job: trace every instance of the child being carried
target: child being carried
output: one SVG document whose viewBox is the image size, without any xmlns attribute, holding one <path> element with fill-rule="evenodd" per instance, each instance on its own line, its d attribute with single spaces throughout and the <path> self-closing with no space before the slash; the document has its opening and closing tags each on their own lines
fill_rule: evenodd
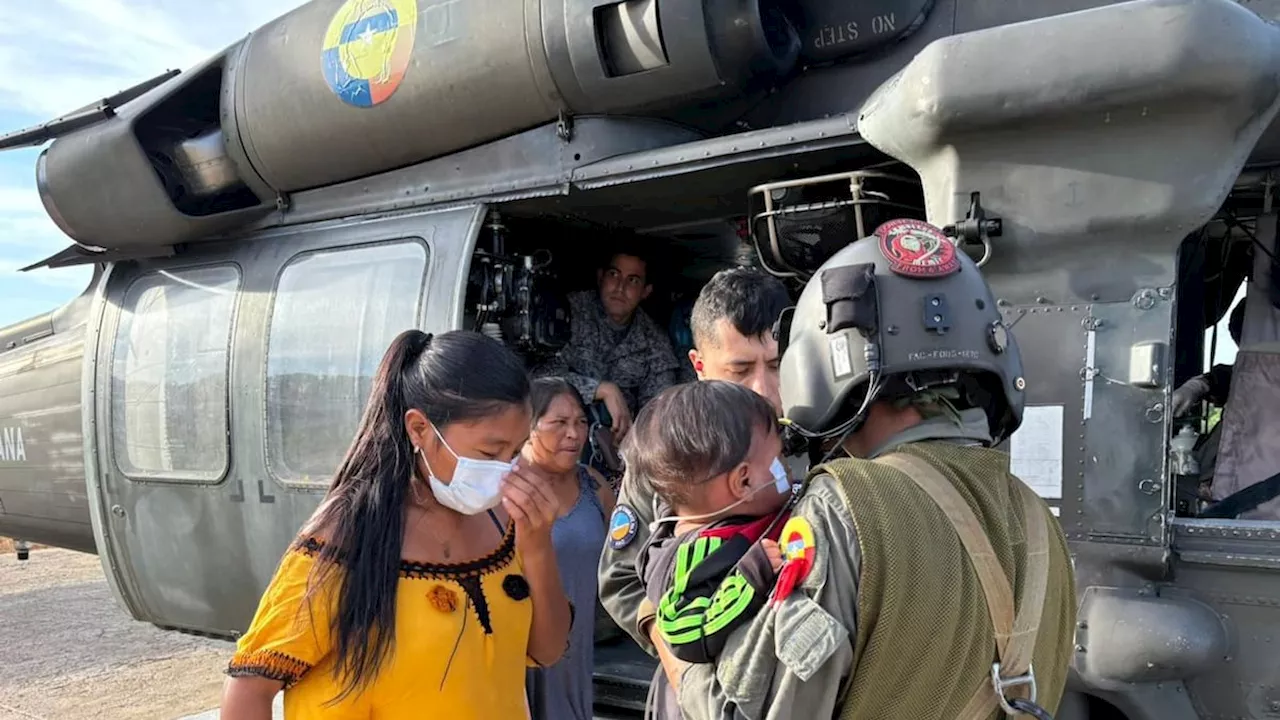
<svg viewBox="0 0 1280 720">
<path fill-rule="evenodd" d="M 637 558 L 637 569 L 656 613 L 654 623 L 676 659 L 694 663 L 713 662 L 732 631 L 751 619 L 768 600 L 783 559 L 777 541 L 793 497 L 792 485 L 781 462 L 782 442 L 775 412 L 765 399 L 744 386 L 715 380 L 686 383 L 668 389 L 644 406 L 624 443 L 623 452 L 631 478 L 651 483 L 658 503 L 650 539 Z M 661 668 L 654 674 L 655 718 L 681 718 L 674 691 Z"/>
</svg>

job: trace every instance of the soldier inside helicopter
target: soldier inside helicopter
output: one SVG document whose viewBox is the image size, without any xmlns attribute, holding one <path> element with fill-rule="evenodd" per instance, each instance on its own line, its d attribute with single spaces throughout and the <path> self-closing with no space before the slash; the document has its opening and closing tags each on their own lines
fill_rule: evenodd
<svg viewBox="0 0 1280 720">
<path fill-rule="evenodd" d="M 563 376 L 587 402 L 603 402 L 610 416 L 612 441 L 620 444 L 640 408 L 659 393 L 682 380 L 684 364 L 676 358 L 666 332 L 639 306 L 654 290 L 654 268 L 650 266 L 644 250 L 633 242 L 626 245 L 612 244 L 601 256 L 603 261 L 595 272 L 597 288 L 569 293 L 568 300 L 571 311 L 571 339 L 554 356 L 534 369 L 534 376 Z"/>
<path fill-rule="evenodd" d="M 623 470 L 617 447 L 643 403 L 668 386 L 694 378 L 689 363 L 677 356 L 678 349 L 687 353 L 689 310 L 682 298 L 695 296 L 702 282 L 719 267 L 689 262 L 679 263 L 680 271 L 658 278 L 649 256 L 661 240 L 645 241 L 624 230 L 509 216 L 492 210 L 474 256 L 468 285 L 466 326 L 501 340 L 522 355 L 533 376 L 563 376 L 588 403 L 589 441 L 583 451 L 583 462 L 602 473 L 616 489 Z"/>
</svg>

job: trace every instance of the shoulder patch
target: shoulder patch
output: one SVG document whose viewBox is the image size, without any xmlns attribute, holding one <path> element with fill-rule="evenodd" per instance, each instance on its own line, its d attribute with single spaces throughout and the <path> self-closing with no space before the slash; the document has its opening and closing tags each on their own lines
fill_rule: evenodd
<svg viewBox="0 0 1280 720">
<path fill-rule="evenodd" d="M 619 503 L 615 507 L 609 521 L 608 539 L 611 549 L 620 550 L 631 544 L 637 534 L 638 524 L 637 516 L 634 510 L 624 503 Z"/>
<path fill-rule="evenodd" d="M 805 560 L 812 564 L 816 550 L 816 543 L 811 526 L 804 517 L 792 516 L 784 525 L 780 537 L 784 561 Z"/>
<path fill-rule="evenodd" d="M 813 566 L 816 554 L 816 542 L 811 526 L 805 518 L 793 515 L 784 525 L 779 538 L 779 543 L 783 558 L 783 564 L 774 587 L 771 605 L 776 605 L 784 601 L 809 573 Z"/>
<path fill-rule="evenodd" d="M 882 224 L 875 231 L 880 251 L 889 262 L 891 271 L 897 274 L 914 278 L 942 277 L 958 271 L 960 267 L 957 246 L 937 228 L 929 223 L 912 219 L 897 219 Z"/>
</svg>

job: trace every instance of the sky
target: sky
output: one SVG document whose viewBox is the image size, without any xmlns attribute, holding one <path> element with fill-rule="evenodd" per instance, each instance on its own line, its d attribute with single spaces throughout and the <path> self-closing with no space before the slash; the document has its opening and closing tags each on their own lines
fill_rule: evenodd
<svg viewBox="0 0 1280 720">
<path fill-rule="evenodd" d="M 101 99 L 171 69 L 186 70 L 279 15 L 304 3 L 300 0 L 42 0 L 19 12 L 8 13 L 0 28 L 0 66 L 9 69 L 0 75 L 0 134 L 35 125 Z M 83 292 L 92 272 L 86 267 L 18 273 L 18 269 L 46 258 L 72 244 L 46 215 L 35 188 L 35 162 L 42 147 L 0 152 L 0 328 L 55 308 Z"/>
<path fill-rule="evenodd" d="M 1229 322 L 1230 316 L 1236 305 L 1244 299 L 1247 288 L 1247 283 L 1242 283 L 1228 310 L 1218 324 L 1217 335 L 1216 354 L 1212 356 L 1212 363 L 1216 365 L 1223 364 L 1229 365 L 1233 364 L 1238 349 L 1229 332 Z M 1210 327 L 1206 333 L 1205 350 L 1205 368 L 1209 367 L 1211 357 L 1210 353 L 1213 345 L 1213 336 L 1214 328 Z"/>
</svg>

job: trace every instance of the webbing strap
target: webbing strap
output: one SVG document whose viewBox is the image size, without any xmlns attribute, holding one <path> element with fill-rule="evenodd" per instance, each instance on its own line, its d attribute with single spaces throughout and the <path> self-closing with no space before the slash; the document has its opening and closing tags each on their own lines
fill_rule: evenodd
<svg viewBox="0 0 1280 720">
<path fill-rule="evenodd" d="M 1015 673 L 1025 672 L 1031 665 L 1038 633 L 1046 600 L 1050 564 L 1048 523 L 1042 503 L 1037 495 L 1019 479 L 1016 485 L 1022 494 L 1027 542 L 1026 551 L 1027 555 L 1026 572 L 1022 589 L 1022 603 L 1015 621 L 1013 633 L 1002 657 L 1002 665 Z"/>
<path fill-rule="evenodd" d="M 994 631 L 998 657 L 1004 659 L 1006 646 L 1014 625 L 1014 600 L 1012 590 L 1004 571 L 978 519 L 966 501 L 948 480 L 927 463 L 905 455 L 890 455 L 878 458 L 875 462 L 889 466 L 905 474 L 930 496 L 952 523 L 973 564 L 984 591 Z"/>
<path fill-rule="evenodd" d="M 1027 674 L 1030 669 L 1047 589 L 1049 564 L 1047 523 L 1037 497 L 1023 482 L 1017 482 L 1023 501 L 1027 538 L 1027 574 L 1024 580 L 1022 610 L 1015 615 L 1014 598 L 1009 581 L 975 513 L 949 480 L 927 462 L 906 454 L 891 454 L 874 460 L 906 475 L 931 497 L 951 522 L 967 553 L 983 588 L 993 628 L 1000 677 L 1008 679 Z M 1005 704 L 997 694 L 995 680 L 986 675 L 956 720 L 983 720 L 998 706 Z"/>
</svg>

